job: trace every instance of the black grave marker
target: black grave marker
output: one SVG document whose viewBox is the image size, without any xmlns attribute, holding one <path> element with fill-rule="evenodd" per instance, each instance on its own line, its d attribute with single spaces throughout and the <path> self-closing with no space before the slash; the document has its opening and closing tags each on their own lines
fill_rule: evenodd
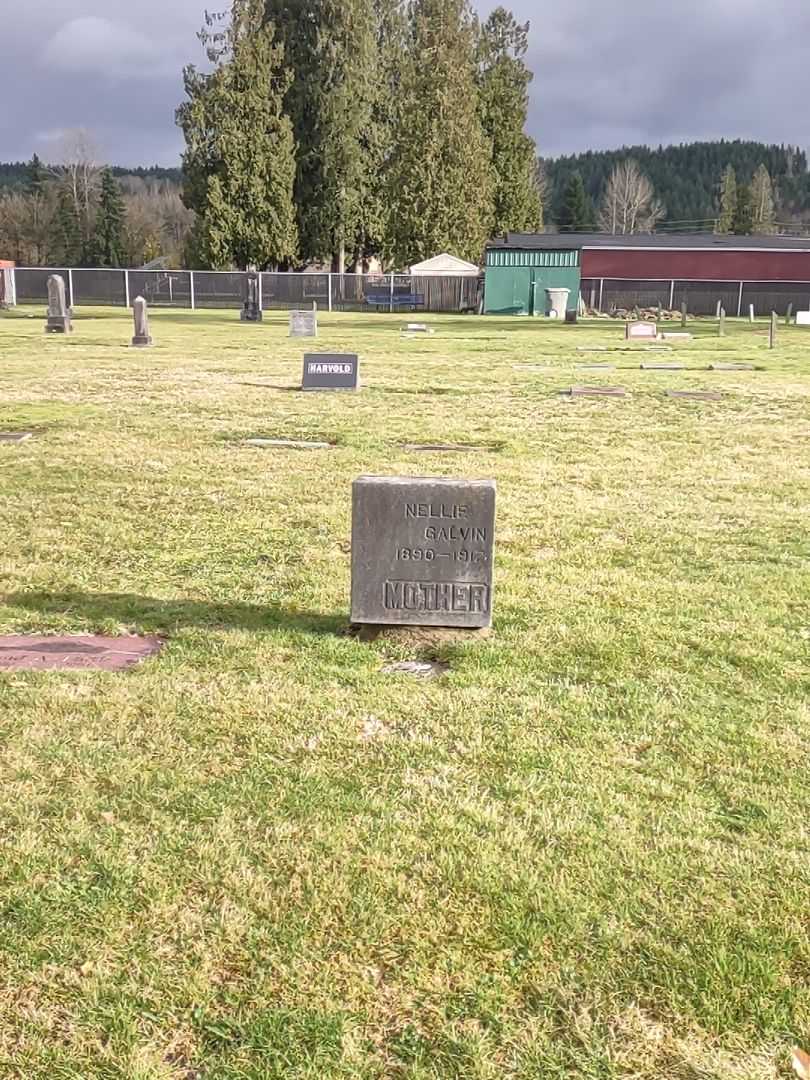
<svg viewBox="0 0 810 1080">
<path fill-rule="evenodd" d="M 304 355 L 302 390 L 357 390 L 359 385 L 359 356 L 355 354 L 309 353 Z"/>
</svg>

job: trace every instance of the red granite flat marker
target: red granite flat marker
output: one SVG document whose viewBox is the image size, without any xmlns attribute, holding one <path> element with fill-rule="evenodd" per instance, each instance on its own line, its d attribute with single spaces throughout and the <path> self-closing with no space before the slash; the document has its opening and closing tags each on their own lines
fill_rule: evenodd
<svg viewBox="0 0 810 1080">
<path fill-rule="evenodd" d="M 156 636 L 132 636 L 110 637 L 90 635 L 49 636 L 38 635 L 0 635 L 0 670 L 94 670 L 117 671 L 129 668 L 156 654 L 164 642 Z"/>
<path fill-rule="evenodd" d="M 578 386 L 574 386 L 567 390 L 561 391 L 561 393 L 574 397 L 627 397 L 627 392 L 623 387 L 617 386 L 606 387 Z"/>
</svg>

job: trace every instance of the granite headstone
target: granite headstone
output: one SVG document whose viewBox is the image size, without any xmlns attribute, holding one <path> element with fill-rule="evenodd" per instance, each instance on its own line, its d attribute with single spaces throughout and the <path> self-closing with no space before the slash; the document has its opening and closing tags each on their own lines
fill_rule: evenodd
<svg viewBox="0 0 810 1080">
<path fill-rule="evenodd" d="M 658 335 L 658 330 L 657 325 L 653 322 L 643 321 L 627 322 L 625 333 L 626 340 L 642 339 L 645 340 L 656 339 Z"/>
<path fill-rule="evenodd" d="M 148 347 L 152 345 L 153 341 L 149 331 L 149 324 L 147 302 L 143 297 L 139 296 L 135 300 L 133 304 L 134 328 L 134 335 L 131 342 L 132 347 Z"/>
<path fill-rule="evenodd" d="M 304 355 L 302 390 L 357 390 L 359 385 L 359 358 L 357 354 L 308 353 Z"/>
<path fill-rule="evenodd" d="M 491 626 L 496 482 L 438 478 L 361 476 L 353 484 L 351 621 L 356 624 L 438 626 L 476 629 Z"/>
<path fill-rule="evenodd" d="M 248 273 L 245 278 L 243 307 L 240 316 L 242 322 L 261 322 L 263 317 L 260 299 L 260 282 L 259 275 L 255 273 Z"/>
<path fill-rule="evenodd" d="M 64 279 L 59 275 L 50 275 L 47 281 L 48 299 L 48 306 L 46 332 L 66 334 L 72 332 L 72 322 L 67 308 L 65 284 Z"/>
<path fill-rule="evenodd" d="M 311 309 L 292 309 L 289 313 L 289 337 L 317 337 L 318 328 L 317 323 L 317 311 L 314 307 Z"/>
</svg>

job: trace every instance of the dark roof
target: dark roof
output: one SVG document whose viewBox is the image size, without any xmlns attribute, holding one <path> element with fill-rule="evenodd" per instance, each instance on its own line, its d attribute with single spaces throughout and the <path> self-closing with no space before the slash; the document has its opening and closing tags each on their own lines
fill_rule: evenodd
<svg viewBox="0 0 810 1080">
<path fill-rule="evenodd" d="M 509 233 L 493 239 L 487 245 L 488 250 L 502 249 L 523 250 L 562 250 L 604 248 L 634 249 L 645 248 L 687 249 L 788 250 L 810 251 L 810 238 L 769 235 L 748 236 L 718 235 L 706 233 L 676 233 L 661 232 L 653 234 L 616 235 L 602 233 Z"/>
</svg>

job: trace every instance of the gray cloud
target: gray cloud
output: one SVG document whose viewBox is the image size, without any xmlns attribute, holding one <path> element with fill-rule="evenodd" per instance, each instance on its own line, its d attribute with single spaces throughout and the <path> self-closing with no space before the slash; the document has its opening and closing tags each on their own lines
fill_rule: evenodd
<svg viewBox="0 0 810 1080">
<path fill-rule="evenodd" d="M 608 6 L 597 0 L 568 0 L 556 25 L 551 4 L 533 0 L 505 0 L 519 18 L 534 20 L 529 63 L 535 72 L 529 128 L 544 156 L 631 143 L 657 143 L 726 136 L 810 144 L 810 132 L 804 106 L 810 86 L 805 44 L 810 32 L 810 7 L 805 0 L 773 0 L 764 8 L 759 0 L 683 0 L 677 5 L 631 0 Z M 195 35 L 203 19 L 204 0 L 96 0 L 27 0 L 4 25 L 0 43 L 0 64 L 6 89 L 0 120 L 0 160 L 28 159 L 35 150 L 46 158 L 61 130 L 82 125 L 94 133 L 106 158 L 124 164 L 177 163 L 181 142 L 172 117 L 182 96 L 181 67 L 202 57 Z M 478 0 L 482 15 L 495 6 L 492 0 Z"/>
</svg>

